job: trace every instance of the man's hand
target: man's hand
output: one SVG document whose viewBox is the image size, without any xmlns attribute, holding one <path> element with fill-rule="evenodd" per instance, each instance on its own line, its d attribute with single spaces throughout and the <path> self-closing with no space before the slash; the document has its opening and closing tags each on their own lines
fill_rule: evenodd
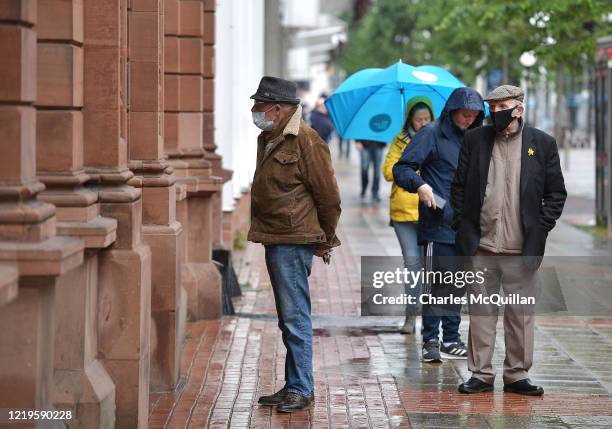
<svg viewBox="0 0 612 429">
<path fill-rule="evenodd" d="M 315 246 L 314 255 L 318 257 L 322 257 L 326 254 L 332 252 L 330 251 L 332 250 L 327 247 L 321 245 L 317 245 Z"/>
<path fill-rule="evenodd" d="M 360 152 L 363 151 L 364 147 L 362 143 L 358 142 L 356 143 L 355 144 L 356 149 Z"/>
<path fill-rule="evenodd" d="M 436 209 L 436 206 L 434 197 L 433 190 L 430 185 L 426 184 L 422 184 L 417 190 L 419 198 L 426 206 L 431 208 Z"/>
</svg>

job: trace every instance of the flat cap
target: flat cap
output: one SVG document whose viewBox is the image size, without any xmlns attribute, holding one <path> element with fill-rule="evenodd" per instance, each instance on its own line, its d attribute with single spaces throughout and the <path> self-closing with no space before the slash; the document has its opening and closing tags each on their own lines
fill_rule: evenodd
<svg viewBox="0 0 612 429">
<path fill-rule="evenodd" d="M 492 90 L 485 98 L 485 101 L 499 101 L 511 99 L 515 99 L 522 102 L 524 99 L 524 91 L 519 87 L 514 86 L 510 85 L 502 85 Z"/>
</svg>

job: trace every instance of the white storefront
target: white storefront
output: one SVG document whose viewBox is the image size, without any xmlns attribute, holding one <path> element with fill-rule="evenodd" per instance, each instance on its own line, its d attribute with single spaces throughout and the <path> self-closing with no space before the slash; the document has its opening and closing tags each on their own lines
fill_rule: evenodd
<svg viewBox="0 0 612 429">
<path fill-rule="evenodd" d="M 224 167 L 234 171 L 233 179 L 225 185 L 223 195 L 223 210 L 233 210 L 235 199 L 249 186 L 254 173 L 256 153 L 256 139 L 259 131 L 252 123 L 250 109 L 253 103 L 249 98 L 256 90 L 260 79 L 265 74 L 266 60 L 277 65 L 267 73 L 302 83 L 308 82 L 309 90 L 299 92 L 304 102 L 311 108 L 321 92 L 331 92 L 329 68 L 330 52 L 346 39 L 346 25 L 332 14 L 348 6 L 348 0 L 329 0 L 325 4 L 317 0 L 218 0 L 216 18 L 215 138 L 219 153 L 223 156 Z M 271 43 L 265 53 L 266 36 Z M 323 8 L 330 9 L 325 14 Z"/>
<path fill-rule="evenodd" d="M 234 198 L 239 197 L 242 191 L 249 186 L 254 173 L 256 154 L 256 141 L 259 131 L 252 123 L 250 109 L 253 103 L 249 98 L 256 90 L 264 69 L 264 0 L 223 0 L 217 2 L 215 69 L 215 140 L 218 147 L 217 151 L 223 156 L 223 167 L 234 171 L 232 180 L 226 183 L 223 192 L 223 211 L 232 210 L 234 206 Z"/>
</svg>

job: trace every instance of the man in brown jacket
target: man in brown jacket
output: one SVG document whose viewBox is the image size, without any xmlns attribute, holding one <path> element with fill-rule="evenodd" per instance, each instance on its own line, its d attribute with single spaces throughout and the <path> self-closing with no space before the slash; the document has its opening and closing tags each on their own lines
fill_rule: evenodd
<svg viewBox="0 0 612 429">
<path fill-rule="evenodd" d="M 262 243 L 265 247 L 266 264 L 273 290 L 283 342 L 287 350 L 285 365 L 285 385 L 279 392 L 258 398 L 261 405 L 277 405 L 278 412 L 295 412 L 310 408 L 314 401 L 312 365 L 312 337 L 311 306 L 308 281 L 314 255 L 326 258 L 332 248 L 341 244 L 335 233 L 340 213 L 340 197 L 332 166 L 329 148 L 314 130 L 303 122 L 296 83 L 273 77 L 263 77 L 256 93 L 251 97 L 255 102 L 252 108 L 253 122 L 263 131 L 258 138 L 257 162 L 251 190 L 251 226 L 248 236 L 249 241 Z"/>
</svg>

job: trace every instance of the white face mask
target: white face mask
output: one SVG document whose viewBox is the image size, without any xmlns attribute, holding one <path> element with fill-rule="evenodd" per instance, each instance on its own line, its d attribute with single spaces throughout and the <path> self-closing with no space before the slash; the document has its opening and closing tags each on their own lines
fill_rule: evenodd
<svg viewBox="0 0 612 429">
<path fill-rule="evenodd" d="M 270 131 L 274 129 L 274 122 L 270 120 L 266 120 L 265 117 L 266 113 L 274 107 L 273 105 L 272 107 L 265 111 L 259 112 L 252 112 L 252 118 L 254 125 L 264 131 Z"/>
</svg>

